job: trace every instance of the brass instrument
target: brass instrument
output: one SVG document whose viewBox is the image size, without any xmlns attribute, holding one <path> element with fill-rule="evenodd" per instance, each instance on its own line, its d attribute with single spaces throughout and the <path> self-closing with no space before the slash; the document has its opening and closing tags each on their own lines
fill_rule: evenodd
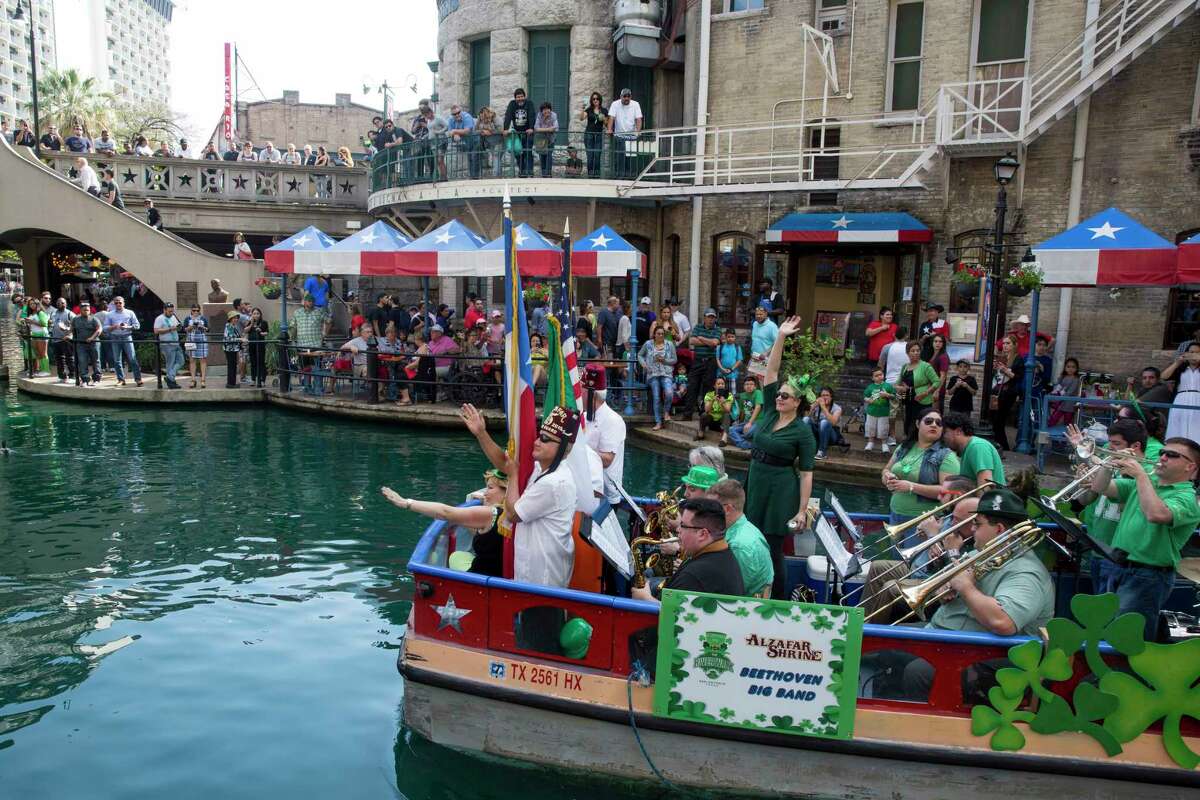
<svg viewBox="0 0 1200 800">
<path fill-rule="evenodd" d="M 908 548 L 896 548 L 900 561 L 892 565 L 878 574 L 870 576 L 872 582 L 881 580 L 906 565 L 911 568 L 920 554 L 943 542 L 952 535 L 958 535 L 966 542 L 971 541 L 973 537 L 969 534 L 965 535 L 957 532 L 962 528 L 969 527 L 975 520 L 978 514 L 972 514 L 943 531 Z M 861 607 L 868 606 L 873 599 L 886 592 L 894 581 L 884 584 L 870 594 L 863 595 L 855 605 Z"/>
<path fill-rule="evenodd" d="M 1112 462 L 1116 456 L 1128 454 L 1128 450 L 1116 451 L 1099 446 L 1095 438 L 1088 436 L 1075 448 L 1076 457 L 1082 462 L 1094 461 L 1089 468 L 1057 492 L 1048 498 L 1048 502 L 1053 505 L 1063 502 L 1070 502 L 1089 491 L 1091 482 L 1100 470 L 1116 468 Z M 1097 451 L 1103 454 L 1097 456 Z"/>
<path fill-rule="evenodd" d="M 918 525 L 926 519 L 936 515 L 940 512 L 952 507 L 961 500 L 974 496 L 998 485 L 990 481 L 977 486 L 969 491 L 912 519 L 902 523 L 883 526 L 885 532 L 895 541 L 901 542 L 909 529 Z"/>
<path fill-rule="evenodd" d="M 660 506 L 647 514 L 643 529 L 645 535 L 633 539 L 630 544 L 633 569 L 632 583 L 635 588 L 643 588 L 647 582 L 643 570 L 657 567 L 656 571 L 668 577 L 675 572 L 675 558 L 663 560 L 661 553 L 655 552 L 643 561 L 643 547 L 657 547 L 665 542 L 676 542 L 677 538 L 670 535 L 671 523 L 679 517 L 682 487 L 677 487 L 673 492 L 661 491 L 655 495 Z"/>
<path fill-rule="evenodd" d="M 643 547 L 651 547 L 656 548 L 665 543 L 673 543 L 678 541 L 677 537 L 662 539 L 646 536 L 634 538 L 630 544 L 633 568 L 632 585 L 636 588 L 643 588 L 646 584 L 645 570 L 662 564 L 661 571 L 667 578 L 675 572 L 675 561 L 673 557 L 663 565 L 660 553 L 656 552 L 643 562 Z"/>
<path fill-rule="evenodd" d="M 943 600 L 952 590 L 948 587 L 951 580 L 965 570 L 970 569 L 977 578 L 999 568 L 1010 560 L 1032 550 L 1046 536 L 1033 520 L 1025 520 L 1004 532 L 974 552 L 954 562 L 918 584 L 907 587 L 899 587 L 899 597 L 870 615 L 867 621 L 889 609 L 902 599 L 911 609 L 910 613 L 897 622 L 902 622 L 922 612 L 931 605 Z"/>
</svg>

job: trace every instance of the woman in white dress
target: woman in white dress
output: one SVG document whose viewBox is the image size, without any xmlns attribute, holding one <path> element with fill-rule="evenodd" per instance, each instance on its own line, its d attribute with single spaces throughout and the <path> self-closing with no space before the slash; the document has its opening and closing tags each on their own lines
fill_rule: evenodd
<svg viewBox="0 0 1200 800">
<path fill-rule="evenodd" d="M 1181 406 L 1200 406 L 1200 342 L 1192 342 L 1186 351 L 1162 371 L 1161 379 L 1165 381 L 1175 377 L 1178 386 L 1174 403 Z M 1170 410 L 1166 438 L 1185 437 L 1195 441 L 1200 441 L 1200 409 L 1174 408 Z"/>
</svg>

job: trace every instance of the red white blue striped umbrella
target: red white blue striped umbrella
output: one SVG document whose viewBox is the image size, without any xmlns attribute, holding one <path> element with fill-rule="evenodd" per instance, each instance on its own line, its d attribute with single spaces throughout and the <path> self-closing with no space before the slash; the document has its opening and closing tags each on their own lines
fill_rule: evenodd
<svg viewBox="0 0 1200 800">
<path fill-rule="evenodd" d="M 1178 247 L 1177 268 L 1176 282 L 1183 284 L 1193 284 L 1200 283 L 1200 233 L 1181 243 Z"/>
<path fill-rule="evenodd" d="M 770 226 L 766 232 L 766 242 L 839 243 L 920 243 L 932 241 L 932 231 L 911 215 L 901 212 L 871 212 L 863 213 L 844 212 L 840 213 L 794 213 L 786 215 Z"/>
<path fill-rule="evenodd" d="M 575 277 L 620 277 L 635 269 L 645 273 L 646 256 L 607 225 L 604 225 L 572 243 L 571 273 Z"/>
<path fill-rule="evenodd" d="M 512 236 L 517 256 L 517 267 L 521 277 L 557 277 L 561 276 L 563 252 L 561 248 L 548 240 L 525 222 L 513 227 Z M 480 249 L 479 270 L 474 274 L 485 276 L 500 276 L 505 274 L 505 262 L 506 254 L 504 237 L 500 236 Z"/>
<path fill-rule="evenodd" d="M 334 240 L 314 226 L 309 226 L 283 241 L 267 249 L 264 254 L 264 262 L 268 271 L 279 274 L 288 273 L 316 274 L 321 272 L 320 254 L 334 244 Z"/>
<path fill-rule="evenodd" d="M 381 219 L 320 253 L 321 273 L 328 274 L 379 276 L 395 274 L 395 255 L 412 240 Z"/>
<path fill-rule="evenodd" d="M 409 276 L 468 277 L 481 275 L 479 269 L 480 261 L 479 250 L 487 243 L 482 237 L 456 220 L 453 220 L 415 240 L 396 253 L 393 259 L 394 274 Z M 494 275 L 503 275 L 502 268 Z"/>
<path fill-rule="evenodd" d="M 1109 208 L 1032 248 L 1044 274 L 1044 284 L 1050 286 L 1168 286 L 1175 283 L 1177 253 L 1174 245 L 1116 208 Z"/>
</svg>

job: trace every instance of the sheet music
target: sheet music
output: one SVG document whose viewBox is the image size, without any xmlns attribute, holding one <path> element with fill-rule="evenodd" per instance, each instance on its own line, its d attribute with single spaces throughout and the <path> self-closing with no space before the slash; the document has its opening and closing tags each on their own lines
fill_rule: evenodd
<svg viewBox="0 0 1200 800">
<path fill-rule="evenodd" d="M 844 580 L 857 574 L 861 568 L 858 559 L 846 550 L 836 530 L 823 514 L 818 520 L 815 529 L 816 534 L 825 549 L 832 564 L 840 577 Z"/>
<path fill-rule="evenodd" d="M 839 521 L 848 534 L 856 544 L 861 544 L 862 537 L 860 532 L 855 524 L 849 516 L 834 493 L 827 490 L 825 496 L 825 502 L 831 507 Z"/>
</svg>

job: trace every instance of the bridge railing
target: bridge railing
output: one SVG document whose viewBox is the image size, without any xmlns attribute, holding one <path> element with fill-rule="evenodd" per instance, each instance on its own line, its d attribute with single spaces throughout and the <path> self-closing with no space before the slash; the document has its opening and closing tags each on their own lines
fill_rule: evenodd
<svg viewBox="0 0 1200 800">
<path fill-rule="evenodd" d="M 261 203 L 343 207 L 364 210 L 369 192 L 368 169 L 361 167 L 305 167 L 259 162 L 247 162 L 86 154 L 86 158 L 99 176 L 104 168 L 113 168 L 115 181 L 127 205 L 132 198 Z M 68 180 L 77 180 L 76 159 L 82 154 L 42 150 L 41 161 Z"/>
</svg>

